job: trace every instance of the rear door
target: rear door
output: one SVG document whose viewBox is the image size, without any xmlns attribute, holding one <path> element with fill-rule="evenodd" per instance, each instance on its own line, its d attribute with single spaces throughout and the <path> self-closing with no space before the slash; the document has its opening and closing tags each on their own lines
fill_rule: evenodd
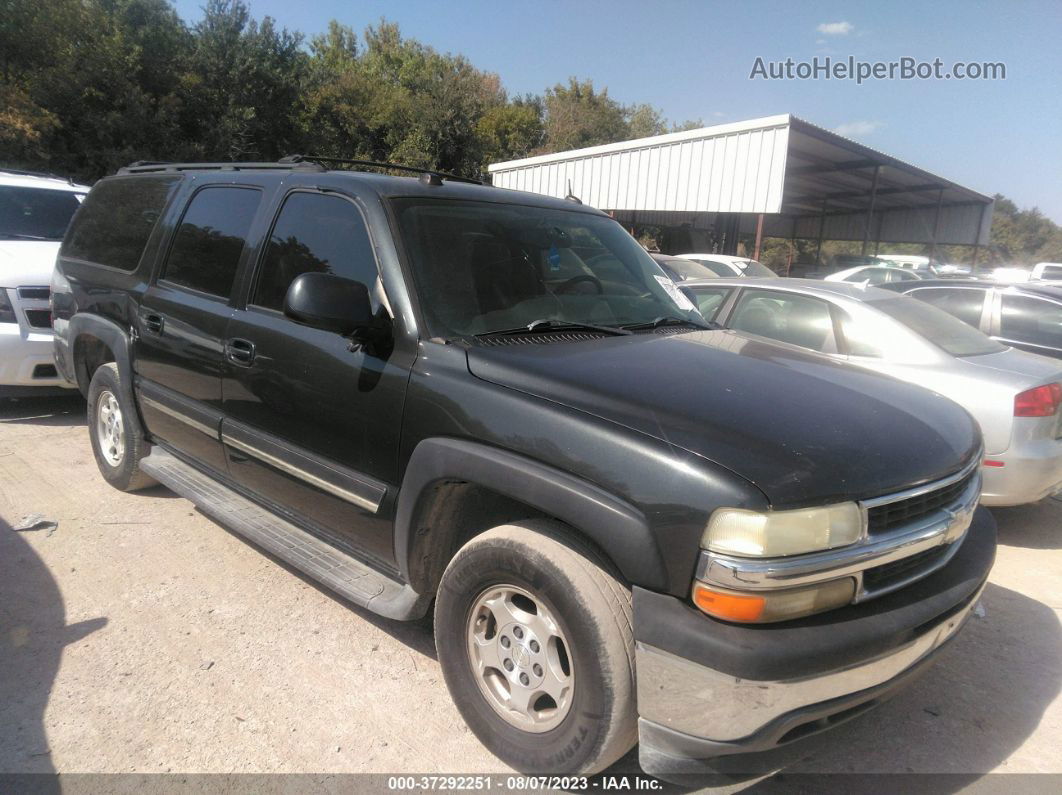
<svg viewBox="0 0 1062 795">
<path fill-rule="evenodd" d="M 992 292 L 989 288 L 965 287 L 927 287 L 908 290 L 906 294 L 935 306 L 969 325 L 987 332 L 989 328 L 991 301 L 986 308 L 986 298 L 991 298 Z"/>
<path fill-rule="evenodd" d="M 283 314 L 284 297 L 294 277 L 305 272 L 326 272 L 366 284 L 378 315 L 387 315 L 371 236 L 360 209 L 352 199 L 336 193 L 299 188 L 282 197 L 243 305 L 235 311 L 226 328 L 227 370 L 223 388 L 224 408 L 223 438 L 229 455 L 229 472 L 236 482 L 313 529 L 323 530 L 331 540 L 354 547 L 359 554 L 388 566 L 394 561 L 388 502 L 395 492 L 400 421 L 410 361 L 406 351 L 366 351 L 339 334 L 300 325 Z"/>
<path fill-rule="evenodd" d="M 156 278 L 146 291 L 137 312 L 135 354 L 139 402 L 149 434 L 203 466 L 224 474 L 226 466 L 219 435 L 222 405 L 221 376 L 224 359 L 223 340 L 232 311 L 231 303 L 236 273 L 245 251 L 247 236 L 263 195 L 259 187 L 228 185 L 195 186 L 162 259 Z"/>
<path fill-rule="evenodd" d="M 1000 292 L 995 339 L 1001 342 L 1028 351 L 1062 359 L 1062 303 L 1050 299 L 1013 292 Z"/>
</svg>

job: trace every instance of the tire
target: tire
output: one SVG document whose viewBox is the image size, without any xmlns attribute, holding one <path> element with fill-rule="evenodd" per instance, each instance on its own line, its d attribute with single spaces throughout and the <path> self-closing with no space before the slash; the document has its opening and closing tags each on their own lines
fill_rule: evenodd
<svg viewBox="0 0 1062 795">
<path fill-rule="evenodd" d="M 453 700 L 473 733 L 497 757 L 521 772 L 588 776 L 611 765 L 633 747 L 637 740 L 637 725 L 631 592 L 594 551 L 553 522 L 535 520 L 496 527 L 474 538 L 459 550 L 444 572 L 435 603 L 435 632 L 439 661 Z"/>
<path fill-rule="evenodd" d="M 122 381 L 117 365 L 112 362 L 100 366 L 92 375 L 87 396 L 89 434 L 93 451 L 99 470 L 106 481 L 119 490 L 130 492 L 154 485 L 155 481 L 139 469 L 139 462 L 151 449 L 144 438 L 131 394 Z"/>
</svg>

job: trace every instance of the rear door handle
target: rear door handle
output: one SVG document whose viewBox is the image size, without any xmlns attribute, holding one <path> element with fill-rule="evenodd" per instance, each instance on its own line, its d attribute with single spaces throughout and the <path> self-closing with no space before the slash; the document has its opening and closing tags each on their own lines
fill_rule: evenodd
<svg viewBox="0 0 1062 795">
<path fill-rule="evenodd" d="M 162 316 L 155 314 L 149 314 L 144 317 L 144 327 L 150 332 L 154 334 L 161 334 L 164 327 L 164 320 Z"/>
<path fill-rule="evenodd" d="M 239 338 L 231 338 L 226 345 L 226 353 L 229 360 L 234 363 L 243 366 L 248 366 L 253 362 L 255 355 L 255 347 L 253 343 L 247 340 Z"/>
</svg>

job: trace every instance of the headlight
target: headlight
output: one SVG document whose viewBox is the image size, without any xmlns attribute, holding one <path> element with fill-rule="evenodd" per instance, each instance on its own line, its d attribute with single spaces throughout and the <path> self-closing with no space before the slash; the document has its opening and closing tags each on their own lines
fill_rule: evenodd
<svg viewBox="0 0 1062 795">
<path fill-rule="evenodd" d="M 714 552 L 745 557 L 779 557 L 829 549 L 852 544 L 859 540 L 863 532 L 863 514 L 856 503 L 842 503 L 826 507 L 762 513 L 740 509 L 720 509 L 714 512 L 703 535 L 702 547 Z"/>
<path fill-rule="evenodd" d="M 16 323 L 17 321 L 13 308 L 8 298 L 6 289 L 0 286 L 0 323 Z"/>
</svg>

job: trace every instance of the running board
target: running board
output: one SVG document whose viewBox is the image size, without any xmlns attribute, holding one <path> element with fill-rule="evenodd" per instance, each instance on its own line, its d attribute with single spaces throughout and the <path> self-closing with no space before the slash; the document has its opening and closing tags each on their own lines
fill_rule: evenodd
<svg viewBox="0 0 1062 795">
<path fill-rule="evenodd" d="M 396 581 L 228 488 L 155 444 L 149 455 L 140 461 L 139 469 L 191 502 L 205 514 L 352 602 L 385 617 L 400 620 L 415 620 L 426 614 L 430 599 L 414 591 L 409 585 Z"/>
</svg>

